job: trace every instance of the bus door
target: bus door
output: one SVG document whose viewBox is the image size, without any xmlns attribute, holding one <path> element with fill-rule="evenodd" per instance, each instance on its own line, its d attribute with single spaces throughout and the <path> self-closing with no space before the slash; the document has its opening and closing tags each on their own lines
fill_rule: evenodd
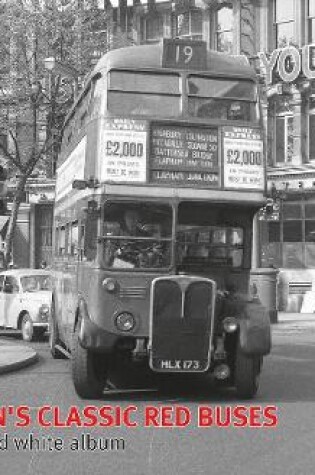
<svg viewBox="0 0 315 475">
<path fill-rule="evenodd" d="M 168 276 L 155 279 L 152 284 L 150 320 L 150 339 L 149 343 L 150 353 L 150 366 L 152 370 L 160 372 L 203 372 L 207 370 L 210 363 L 211 345 L 213 329 L 215 294 L 216 296 L 216 283 L 209 279 L 190 276 Z"/>
</svg>

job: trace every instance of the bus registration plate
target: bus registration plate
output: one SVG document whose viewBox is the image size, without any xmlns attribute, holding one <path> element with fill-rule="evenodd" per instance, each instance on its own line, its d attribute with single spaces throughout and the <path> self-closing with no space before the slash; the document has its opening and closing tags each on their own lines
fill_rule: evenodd
<svg viewBox="0 0 315 475">
<path fill-rule="evenodd" d="M 192 371 L 190 372 L 196 371 L 198 372 L 203 370 L 205 365 L 199 360 L 191 360 L 173 359 L 169 360 L 163 359 L 158 359 L 154 361 L 155 370 L 164 371 L 162 370 L 171 371 Z M 207 361 L 206 364 L 207 367 Z"/>
</svg>

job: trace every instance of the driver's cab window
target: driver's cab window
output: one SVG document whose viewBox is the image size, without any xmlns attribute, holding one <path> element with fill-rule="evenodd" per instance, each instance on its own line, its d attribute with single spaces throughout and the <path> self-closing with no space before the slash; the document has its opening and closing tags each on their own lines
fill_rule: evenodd
<svg viewBox="0 0 315 475">
<path fill-rule="evenodd" d="M 3 276 L 0 276 L 0 292 L 3 292 L 4 284 L 5 276 L 1 275 Z"/>
<path fill-rule="evenodd" d="M 177 237 L 178 257 L 177 261 L 179 265 L 198 266 L 216 265 L 234 267 L 241 267 L 243 263 L 243 254 L 244 234 L 242 228 L 225 226 L 202 226 L 187 225 L 183 226 L 179 226 Z"/>
<path fill-rule="evenodd" d="M 145 204 L 132 202 L 107 202 L 104 206 L 103 212 L 102 231 L 102 235 L 99 239 L 101 246 L 101 263 L 103 267 L 132 269 L 135 268 L 162 268 L 169 267 L 170 263 L 171 236 L 172 234 L 172 210 L 170 206 L 162 204 L 150 203 Z"/>
</svg>

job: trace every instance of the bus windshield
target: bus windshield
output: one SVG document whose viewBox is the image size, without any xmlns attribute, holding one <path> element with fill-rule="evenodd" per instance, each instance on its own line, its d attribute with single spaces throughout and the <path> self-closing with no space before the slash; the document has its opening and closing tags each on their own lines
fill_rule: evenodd
<svg viewBox="0 0 315 475">
<path fill-rule="evenodd" d="M 234 218 L 230 225 L 224 216 L 222 208 L 220 212 L 202 206 L 185 204 L 184 203 L 179 206 L 178 221 L 176 237 L 176 256 L 177 266 L 181 269 L 189 268 L 198 269 L 211 268 L 215 266 L 224 266 L 236 268 L 242 267 L 244 255 L 244 229 L 238 225 Z"/>
<path fill-rule="evenodd" d="M 254 82 L 246 80 L 227 79 L 221 78 L 217 79 L 213 78 L 190 75 L 187 79 L 188 103 L 189 114 L 195 117 L 226 120 L 232 120 L 251 121 L 257 123 L 259 119 L 259 112 L 257 106 L 257 95 L 256 86 Z"/>
<path fill-rule="evenodd" d="M 134 202 L 119 202 L 111 201 L 104 204 L 104 209 L 102 225 L 102 236 L 98 239 L 101 246 L 101 265 L 105 268 L 126 269 L 143 268 L 147 269 L 168 268 L 171 262 L 172 213 L 172 208 L 167 205 L 151 203 L 142 204 Z"/>
<path fill-rule="evenodd" d="M 175 117 L 180 115 L 180 79 L 178 74 L 164 74 L 140 72 L 120 71 L 113 70 L 109 74 L 108 111 L 119 114 L 143 115 L 147 116 L 150 115 L 164 117 Z"/>
</svg>

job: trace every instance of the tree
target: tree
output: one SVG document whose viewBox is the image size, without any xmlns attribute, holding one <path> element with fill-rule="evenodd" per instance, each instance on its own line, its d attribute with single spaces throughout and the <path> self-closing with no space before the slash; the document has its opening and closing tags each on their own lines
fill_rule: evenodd
<svg viewBox="0 0 315 475">
<path fill-rule="evenodd" d="M 95 49 L 95 39 L 92 33 L 98 28 L 106 32 L 110 16 L 108 9 L 98 10 L 96 1 L 60 0 L 13 0 L 0 5 L 0 130 L 8 136 L 8 147 L 0 143 L 0 149 L 10 173 L 17 176 L 16 187 L 6 239 L 6 263 L 11 257 L 13 240 L 19 208 L 24 197 L 26 182 L 36 168 L 45 168 L 60 140 L 60 126 L 73 100 L 74 93 L 72 79 L 54 75 L 49 76 L 44 67 L 44 59 L 51 56 L 77 69 L 79 77 L 84 77 L 91 66 Z"/>
</svg>

